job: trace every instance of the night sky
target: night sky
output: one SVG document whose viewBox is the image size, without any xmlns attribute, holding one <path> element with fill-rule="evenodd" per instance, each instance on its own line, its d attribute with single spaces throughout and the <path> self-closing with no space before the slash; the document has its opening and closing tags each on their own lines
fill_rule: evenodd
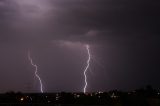
<svg viewBox="0 0 160 106">
<path fill-rule="evenodd" d="M 131 90 L 143 87 L 147 85 L 151 85 L 156 88 L 160 87 L 160 10 L 160 1 L 156 0 L 0 0 L 0 93 L 9 91 L 34 92 L 40 92 L 39 87 L 39 83 L 34 74 L 35 69 L 30 63 L 27 56 L 27 52 L 30 51 L 34 62 L 38 67 L 38 73 L 42 79 L 45 92 L 55 92 L 66 91 L 68 92 L 83 91 L 84 81 L 83 71 L 86 65 L 86 62 L 88 57 L 85 45 L 90 45 L 91 58 L 90 67 L 87 73 L 88 79 L 88 84 L 87 91 L 106 91 L 115 89 L 124 90 Z"/>
</svg>

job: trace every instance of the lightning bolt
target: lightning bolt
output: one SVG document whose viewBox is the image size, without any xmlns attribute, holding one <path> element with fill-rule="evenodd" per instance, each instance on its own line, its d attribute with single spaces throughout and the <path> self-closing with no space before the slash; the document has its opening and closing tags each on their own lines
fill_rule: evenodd
<svg viewBox="0 0 160 106">
<path fill-rule="evenodd" d="M 91 46 L 87 45 L 85 46 L 88 54 L 88 57 L 87 64 L 84 70 L 84 75 L 85 81 L 85 85 L 83 89 L 83 92 L 86 93 L 86 89 L 88 84 L 87 81 L 87 74 L 86 74 L 88 69 L 90 65 L 91 56 L 90 51 L 90 47 Z"/>
<path fill-rule="evenodd" d="M 42 81 L 39 75 L 38 74 L 38 66 L 37 65 L 33 63 L 33 61 L 31 57 L 30 51 L 28 51 L 28 58 L 32 66 L 35 67 L 35 75 L 39 81 L 40 85 L 40 90 L 42 94 L 43 92 L 43 86 Z"/>
</svg>

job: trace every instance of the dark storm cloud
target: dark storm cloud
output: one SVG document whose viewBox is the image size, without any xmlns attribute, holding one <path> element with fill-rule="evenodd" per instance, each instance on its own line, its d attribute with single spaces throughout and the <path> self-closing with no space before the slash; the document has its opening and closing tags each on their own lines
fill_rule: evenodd
<svg viewBox="0 0 160 106">
<path fill-rule="evenodd" d="M 86 56 L 86 52 L 83 44 L 91 44 L 91 53 L 103 63 L 105 69 L 101 69 L 93 60 L 91 70 L 95 73 L 93 76 L 89 72 L 89 86 L 88 90 L 102 90 L 119 88 L 117 89 L 130 89 L 142 86 L 149 83 L 155 85 L 157 88 L 159 81 L 159 69 L 160 37 L 160 2 L 157 0 L 85 0 L 0 0 L 0 50 L 1 54 L 0 59 L 1 63 L 0 68 L 3 74 L 1 74 L 1 83 L 3 90 L 1 91 L 10 90 L 8 88 L 15 90 L 27 91 L 24 86 L 23 82 L 31 82 L 31 84 L 26 84 L 27 86 L 34 85 L 32 82 L 33 78 L 33 72 L 27 70 L 33 70 L 33 67 L 29 63 L 26 56 L 27 55 L 27 51 L 25 47 L 30 48 L 35 63 L 39 64 L 39 70 L 45 85 L 45 90 L 50 92 L 63 90 L 66 91 L 80 91 L 83 87 L 83 67 L 85 67 Z M 15 88 L 10 85 L 11 76 L 15 78 L 16 86 Z M 16 74 L 9 74 L 12 70 Z M 2 81 L 7 79 L 6 84 Z M 11 68 L 7 67 L 10 63 Z M 18 56 L 17 62 L 14 62 Z M 26 71 L 29 74 L 25 76 Z M 21 74 L 24 77 L 20 77 Z"/>
<path fill-rule="evenodd" d="M 58 14 L 55 19 L 57 21 L 53 21 L 53 30 L 54 32 L 54 27 L 57 32 L 58 33 L 54 35 L 67 35 L 71 36 L 71 39 L 75 38 L 77 40 L 88 40 L 95 41 L 95 39 L 101 41 L 109 39 L 112 40 L 119 39 L 128 40 L 137 39 L 145 37 L 150 39 L 151 36 L 158 36 L 159 34 L 159 23 L 160 25 L 159 16 L 160 18 L 159 11 L 159 2 L 152 1 L 152 2 L 148 1 L 136 0 L 129 0 L 131 1 L 123 0 L 94 0 L 90 1 L 90 0 L 85 1 L 81 0 L 77 1 L 74 1 L 70 0 L 72 1 L 68 1 L 62 2 L 60 1 L 57 3 L 59 7 L 63 7 L 59 9 L 62 10 L 57 13 Z M 85 35 L 91 31 L 93 32 L 97 32 L 96 36 L 92 37 L 86 36 Z M 55 24 L 56 28 L 54 26 Z"/>
<path fill-rule="evenodd" d="M 154 1 L 132 0 L 128 1 L 128 0 L 86 0 L 88 1 L 80 0 L 75 1 L 71 0 L 66 1 L 62 0 L 44 0 L 46 1 L 40 0 L 37 4 L 36 0 L 26 1 L 15 0 L 11 1 L 1 0 L 1 27 L 5 26 L 4 32 L 13 39 L 16 36 L 24 38 L 24 35 L 32 37 L 35 36 L 35 39 L 47 39 L 52 40 L 56 39 L 82 41 L 88 42 L 89 41 L 98 42 L 102 42 L 109 41 L 117 39 L 125 39 L 127 40 L 138 39 L 142 37 L 147 37 L 154 36 L 158 36 L 160 32 L 159 31 L 159 26 L 160 22 L 159 20 L 160 16 L 158 11 L 160 3 L 159 1 Z M 87 36 L 88 32 L 90 35 L 90 31 L 94 36 Z M 92 33 L 94 32 L 97 34 Z"/>
</svg>

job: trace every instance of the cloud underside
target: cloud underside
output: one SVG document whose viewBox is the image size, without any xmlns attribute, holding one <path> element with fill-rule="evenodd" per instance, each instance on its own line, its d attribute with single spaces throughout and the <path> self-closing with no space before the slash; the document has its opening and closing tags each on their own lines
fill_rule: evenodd
<svg viewBox="0 0 160 106">
<path fill-rule="evenodd" d="M 0 34 L 1 42 L 6 42 L 7 40 L 16 41 L 27 41 L 31 42 L 40 41 L 45 41 L 62 40 L 90 43 L 122 42 L 131 42 L 135 40 L 150 39 L 154 41 L 159 38 L 160 31 L 159 30 L 160 21 L 159 9 L 160 1 L 152 1 L 148 0 L 144 2 L 143 0 L 99 0 L 66 0 L 68 1 L 62 0 L 28 0 L 30 1 L 22 0 L 0 0 L 0 29 L 1 27 Z"/>
</svg>

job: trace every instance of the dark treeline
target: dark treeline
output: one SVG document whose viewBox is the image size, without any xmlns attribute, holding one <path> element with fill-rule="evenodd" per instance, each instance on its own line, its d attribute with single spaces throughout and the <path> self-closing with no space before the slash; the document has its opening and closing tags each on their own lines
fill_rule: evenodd
<svg viewBox="0 0 160 106">
<path fill-rule="evenodd" d="M 39 103 L 46 104 L 63 104 L 82 105 L 98 105 L 117 106 L 160 106 L 160 90 L 158 89 L 154 90 L 151 86 L 147 86 L 146 88 L 134 90 L 135 91 L 125 92 L 115 90 L 107 92 L 101 92 L 85 93 L 87 94 L 81 93 L 68 93 L 64 92 L 58 93 L 23 93 L 17 92 L 19 93 L 12 92 L 8 92 L 4 94 L 0 94 L 0 104 L 4 104 L 8 103 L 13 104 L 35 104 Z"/>
</svg>

